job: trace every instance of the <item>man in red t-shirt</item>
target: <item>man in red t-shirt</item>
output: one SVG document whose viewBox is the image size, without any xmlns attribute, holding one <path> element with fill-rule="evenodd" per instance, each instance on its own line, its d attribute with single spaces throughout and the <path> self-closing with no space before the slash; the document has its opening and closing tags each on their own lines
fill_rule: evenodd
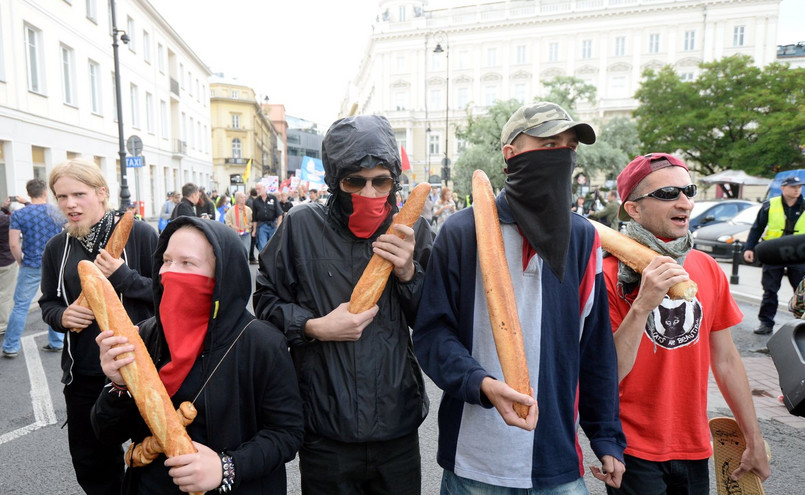
<svg viewBox="0 0 805 495">
<path fill-rule="evenodd" d="M 731 295 L 724 273 L 711 257 L 692 249 L 689 219 L 697 189 L 684 163 L 674 156 L 662 153 L 653 153 L 635 158 L 617 177 L 618 193 L 624 201 L 619 210 L 621 220 L 628 221 L 626 232 L 628 236 L 660 253 L 640 275 L 611 256 L 603 261 L 618 361 L 620 388 L 620 414 L 627 440 L 626 469 L 620 489 L 607 488 L 609 494 L 709 493 L 708 460 L 712 453 L 708 428 L 707 405 L 708 372 L 711 367 L 720 389 L 746 438 L 747 446 L 738 469 L 731 473 L 736 479 L 751 470 L 764 480 L 769 476 L 770 469 L 743 364 L 728 329 L 741 321 L 743 316 Z M 671 300 L 666 294 L 670 287 L 689 278 L 699 286 L 694 301 Z"/>
</svg>

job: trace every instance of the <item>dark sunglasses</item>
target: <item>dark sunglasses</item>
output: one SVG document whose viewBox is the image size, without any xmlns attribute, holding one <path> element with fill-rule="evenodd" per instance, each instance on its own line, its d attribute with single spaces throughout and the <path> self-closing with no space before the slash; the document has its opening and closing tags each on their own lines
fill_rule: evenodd
<svg viewBox="0 0 805 495">
<path fill-rule="evenodd" d="M 686 197 L 691 198 L 697 195 L 698 189 L 695 184 L 690 184 L 682 187 L 674 186 L 667 186 L 656 190 L 652 192 L 634 199 L 631 201 L 638 201 L 650 197 L 664 201 L 670 201 L 677 200 L 682 192 Z"/>
<path fill-rule="evenodd" d="M 394 185 L 395 181 L 392 177 L 378 177 L 368 178 L 357 176 L 349 176 L 344 178 L 340 182 L 341 190 L 348 193 L 353 194 L 362 190 L 365 186 L 367 182 L 371 182 L 372 186 L 377 192 L 384 193 L 389 193 Z"/>
</svg>

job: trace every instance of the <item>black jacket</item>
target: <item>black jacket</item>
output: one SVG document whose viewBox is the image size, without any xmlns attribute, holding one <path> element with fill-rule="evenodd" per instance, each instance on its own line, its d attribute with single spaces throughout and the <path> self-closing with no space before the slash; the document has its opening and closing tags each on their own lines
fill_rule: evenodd
<svg viewBox="0 0 805 495">
<path fill-rule="evenodd" d="M 169 238 L 181 226 L 191 224 L 202 230 L 212 245 L 216 258 L 213 304 L 202 353 L 180 389 L 172 398 L 176 407 L 184 400 L 191 400 L 202 390 L 195 403 L 200 413 L 188 429 L 191 438 L 219 452 L 225 452 L 233 457 L 236 472 L 234 494 L 286 494 L 285 463 L 293 459 L 302 441 L 303 433 L 301 402 L 293 368 L 284 336 L 272 325 L 255 319 L 245 308 L 251 293 L 250 274 L 246 252 L 236 234 L 223 224 L 190 217 L 182 217 L 171 222 L 161 236 L 154 259 L 153 278 L 157 279 Z M 92 419 L 96 433 L 103 442 L 118 443 L 130 438 L 137 443 L 150 433 L 137 411 L 133 399 L 104 393 L 100 395 L 93 410 Z M 153 293 L 156 315 L 140 325 L 140 332 L 158 370 L 170 361 L 170 356 L 161 327 L 159 309 L 162 293 L 161 283 L 155 283 Z M 160 456 L 148 467 L 128 469 L 123 492 L 135 494 L 143 469 L 159 470 L 162 477 L 168 476 L 163 464 L 165 456 Z"/>
<path fill-rule="evenodd" d="M 55 330 L 67 334 L 65 339 L 66 349 L 62 354 L 63 383 L 68 384 L 72 381 L 72 374 L 92 376 L 102 376 L 97 345 L 94 339 L 99 333 L 98 325 L 94 322 L 80 332 L 69 331 L 61 325 L 62 316 L 67 307 L 75 301 L 81 292 L 80 281 L 77 270 L 78 261 L 91 259 L 77 240 L 64 231 L 49 240 L 43 253 L 41 285 L 42 295 L 39 300 L 43 320 Z M 158 235 L 155 229 L 147 223 L 135 221 L 122 256 L 125 261 L 108 279 L 121 296 L 123 304 L 131 320 L 136 323 L 153 315 L 153 300 L 151 278 L 153 254 L 157 244 Z"/>
<path fill-rule="evenodd" d="M 183 197 L 173 210 L 171 217 L 172 220 L 180 216 L 198 217 L 196 210 L 195 205 L 186 198 Z"/>
</svg>

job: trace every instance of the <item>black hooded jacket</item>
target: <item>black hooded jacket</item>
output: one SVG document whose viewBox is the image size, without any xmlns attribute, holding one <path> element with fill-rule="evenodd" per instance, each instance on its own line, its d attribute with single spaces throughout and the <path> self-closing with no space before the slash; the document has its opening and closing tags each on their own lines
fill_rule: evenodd
<svg viewBox="0 0 805 495">
<path fill-rule="evenodd" d="M 222 223 L 190 217 L 179 217 L 171 222 L 160 237 L 153 266 L 155 316 L 140 324 L 140 332 L 158 370 L 171 360 L 161 325 L 159 309 L 163 290 L 159 275 L 163 256 L 171 236 L 181 227 L 191 225 L 201 230 L 212 246 L 216 259 L 213 301 L 208 328 L 201 355 L 178 391 L 172 398 L 176 408 L 183 400 L 191 401 L 199 394 L 195 404 L 200 414 L 188 428 L 191 438 L 218 452 L 225 452 L 233 458 L 236 472 L 234 492 L 246 494 L 286 494 L 285 463 L 293 459 L 302 442 L 303 430 L 301 406 L 295 375 L 284 336 L 273 325 L 257 320 L 245 309 L 251 290 L 247 253 L 237 235 Z M 93 408 L 92 421 L 97 435 L 104 442 L 120 443 L 130 438 L 137 443 L 150 433 L 137 411 L 133 399 L 103 392 Z M 148 478 L 167 481 L 167 469 L 162 465 L 165 457 L 161 456 L 147 467 L 127 469 L 124 492 L 136 493 L 144 470 L 158 470 L 147 474 Z"/>
<path fill-rule="evenodd" d="M 343 200 L 345 193 L 336 189 L 340 178 L 361 169 L 385 165 L 397 179 L 400 171 L 395 140 L 388 121 L 381 117 L 343 119 L 333 124 L 323 142 L 323 160 L 327 182 L 333 192 L 326 206 L 313 203 L 296 206 L 289 211 L 277 231 L 259 257 L 260 265 L 253 302 L 257 316 L 284 330 L 290 344 L 304 405 L 306 432 L 344 442 L 361 442 L 391 440 L 415 432 L 427 414 L 428 403 L 421 370 L 413 352 L 409 328 L 413 326 L 419 303 L 425 268 L 432 248 L 432 233 L 421 217 L 415 225 L 414 277 L 404 284 L 392 274 L 378 304 L 380 310 L 356 342 L 310 340 L 303 332 L 307 320 L 324 316 L 349 299 L 352 291 L 372 256 L 372 243 L 391 223 L 393 212 L 369 239 L 357 238 L 349 229 Z"/>
</svg>

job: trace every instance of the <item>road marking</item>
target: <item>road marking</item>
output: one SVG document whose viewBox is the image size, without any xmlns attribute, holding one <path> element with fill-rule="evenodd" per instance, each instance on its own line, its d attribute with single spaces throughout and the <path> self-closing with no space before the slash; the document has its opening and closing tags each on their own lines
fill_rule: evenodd
<svg viewBox="0 0 805 495">
<path fill-rule="evenodd" d="M 57 420 L 46 376 L 37 345 L 34 339 L 39 336 L 47 334 L 47 330 L 35 334 L 23 337 L 21 341 L 31 386 L 30 394 L 34 416 L 34 423 L 4 434 L 0 436 L 0 445 L 21 437 L 36 430 L 56 423 Z"/>
</svg>

